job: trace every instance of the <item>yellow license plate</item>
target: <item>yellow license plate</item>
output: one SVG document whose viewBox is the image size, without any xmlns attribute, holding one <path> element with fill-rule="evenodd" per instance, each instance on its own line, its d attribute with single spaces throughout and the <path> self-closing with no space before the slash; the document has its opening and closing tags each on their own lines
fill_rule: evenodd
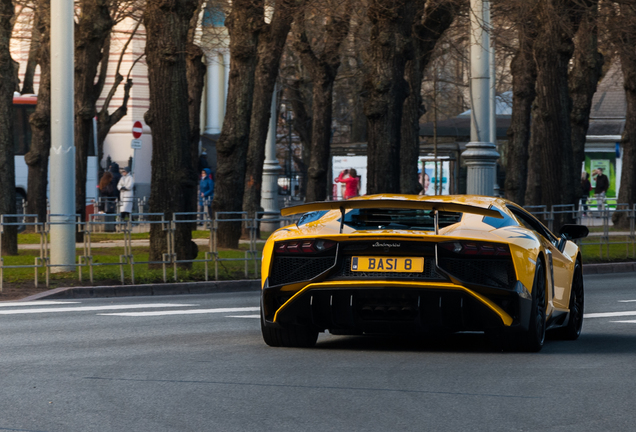
<svg viewBox="0 0 636 432">
<path fill-rule="evenodd" d="M 352 257 L 351 271 L 378 272 L 422 272 L 424 267 L 424 258 L 420 257 Z"/>
</svg>

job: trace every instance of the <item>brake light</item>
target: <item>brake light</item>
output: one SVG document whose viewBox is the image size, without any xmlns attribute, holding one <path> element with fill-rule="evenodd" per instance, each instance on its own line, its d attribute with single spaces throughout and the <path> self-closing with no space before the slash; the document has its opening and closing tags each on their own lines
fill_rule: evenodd
<svg viewBox="0 0 636 432">
<path fill-rule="evenodd" d="M 476 242 L 456 241 L 454 242 L 447 242 L 438 244 L 440 247 L 448 251 L 461 255 L 498 256 L 511 256 L 509 245 L 483 242 Z"/>
<path fill-rule="evenodd" d="M 328 240 L 318 239 L 312 239 L 308 240 L 290 241 L 276 243 L 274 249 L 275 253 L 306 254 L 319 253 L 330 249 L 336 246 L 336 242 Z"/>
</svg>

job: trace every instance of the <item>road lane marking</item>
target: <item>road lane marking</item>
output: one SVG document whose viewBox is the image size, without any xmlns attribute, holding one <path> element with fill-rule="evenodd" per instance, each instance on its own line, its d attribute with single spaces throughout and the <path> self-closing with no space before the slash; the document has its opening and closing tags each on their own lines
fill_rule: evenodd
<svg viewBox="0 0 636 432">
<path fill-rule="evenodd" d="M 260 318 L 260 315 L 235 315 L 233 316 L 226 316 L 226 318 Z"/>
<path fill-rule="evenodd" d="M 0 310 L 0 315 L 30 314 L 47 313 L 70 312 L 81 312 L 92 311 L 113 310 L 132 309 L 155 308 L 183 307 L 194 306 L 199 306 L 196 304 L 181 304 L 159 303 L 150 303 L 146 304 L 111 305 L 107 306 L 93 306 L 65 307 L 43 308 L 22 309 L 10 310 Z"/>
<path fill-rule="evenodd" d="M 613 323 L 636 323 L 636 320 L 624 320 L 622 321 L 610 321 Z"/>
<path fill-rule="evenodd" d="M 636 316 L 636 311 L 625 311 L 621 312 L 617 312 L 599 313 L 584 314 L 584 318 L 604 318 L 608 317 L 629 316 Z"/>
<path fill-rule="evenodd" d="M 0 307 L 13 307 L 32 306 L 30 307 L 39 306 L 53 305 L 62 304 L 78 304 L 82 302 L 68 301 L 46 301 L 38 301 L 16 302 L 0 302 Z"/>
<path fill-rule="evenodd" d="M 636 300 L 619 300 L 619 302 L 623 303 L 636 302 Z"/>
<path fill-rule="evenodd" d="M 141 317 L 155 316 L 178 315 L 201 314 L 222 313 L 245 312 L 259 311 L 261 307 L 246 307 L 242 308 L 226 308 L 204 309 L 175 310 L 163 311 L 133 312 L 111 313 L 103 313 L 97 315 L 112 316 Z"/>
</svg>

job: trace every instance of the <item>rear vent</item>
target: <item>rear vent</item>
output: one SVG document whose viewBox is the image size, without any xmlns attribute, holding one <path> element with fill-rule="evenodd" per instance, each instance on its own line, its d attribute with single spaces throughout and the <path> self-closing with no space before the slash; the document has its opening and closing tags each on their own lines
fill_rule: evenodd
<svg viewBox="0 0 636 432">
<path fill-rule="evenodd" d="M 460 258 L 440 257 L 439 264 L 440 268 L 454 277 L 465 283 L 502 288 L 510 288 L 514 286 L 515 280 L 515 276 L 514 267 L 510 258 L 506 259 L 496 259 Z"/>
<path fill-rule="evenodd" d="M 283 256 L 275 256 L 273 260 L 272 270 L 269 282 L 270 286 L 286 284 L 311 280 L 324 272 L 334 265 L 335 260 L 335 256 L 320 257 L 310 256 L 305 257 Z"/>
</svg>

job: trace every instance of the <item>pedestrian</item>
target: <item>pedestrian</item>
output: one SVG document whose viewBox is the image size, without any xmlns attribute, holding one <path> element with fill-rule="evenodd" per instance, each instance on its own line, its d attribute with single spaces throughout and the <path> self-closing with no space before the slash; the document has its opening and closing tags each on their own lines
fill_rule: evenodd
<svg viewBox="0 0 636 432">
<path fill-rule="evenodd" d="M 359 195 L 360 183 L 360 179 L 357 175 L 357 171 L 353 168 L 341 171 L 338 177 L 335 181 L 345 184 L 345 188 L 344 197 L 345 200 Z"/>
<path fill-rule="evenodd" d="M 583 171 L 581 177 L 581 186 L 582 192 L 581 202 L 583 210 L 583 216 L 586 216 L 588 210 L 588 206 L 586 204 L 589 197 L 589 194 L 591 190 L 591 183 L 589 179 L 590 177 L 589 173 Z"/>
<path fill-rule="evenodd" d="M 198 164 L 198 171 L 201 172 L 206 168 L 210 169 L 210 166 L 207 159 L 207 153 L 205 148 L 202 148 L 202 151 L 200 157 L 199 155 Z"/>
<path fill-rule="evenodd" d="M 199 207 L 201 212 L 207 211 L 211 219 L 211 207 L 210 203 L 214 196 L 214 181 L 211 175 L 211 170 L 208 168 L 204 168 L 201 172 L 200 176 L 199 191 Z"/>
<path fill-rule="evenodd" d="M 115 197 L 118 201 L 120 197 L 120 193 L 118 187 L 119 181 L 121 178 L 120 170 L 119 166 L 116 162 L 112 162 L 109 168 L 109 172 L 113 175 L 111 183 L 115 192 Z"/>
<path fill-rule="evenodd" d="M 601 211 L 605 209 L 605 203 L 606 193 L 609 188 L 609 180 L 607 176 L 603 172 L 603 168 L 598 168 L 596 171 L 596 179 L 595 192 L 597 203 L 600 207 Z"/>
<path fill-rule="evenodd" d="M 120 192 L 120 211 L 122 220 L 127 220 L 132 212 L 133 203 L 134 195 L 133 191 L 134 185 L 134 180 L 130 173 L 130 169 L 127 165 L 120 170 L 122 175 L 117 187 Z"/>
<path fill-rule="evenodd" d="M 118 192 L 116 187 L 112 183 L 113 177 L 112 172 L 108 171 L 103 174 L 98 185 L 99 199 L 98 209 L 100 213 L 107 213 L 111 214 L 116 212 L 116 204 Z"/>
</svg>

